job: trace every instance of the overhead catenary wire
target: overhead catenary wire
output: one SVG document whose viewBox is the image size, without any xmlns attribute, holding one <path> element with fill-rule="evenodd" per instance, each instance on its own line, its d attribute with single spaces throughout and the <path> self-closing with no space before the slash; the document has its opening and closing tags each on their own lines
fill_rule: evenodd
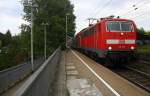
<svg viewBox="0 0 150 96">
<path fill-rule="evenodd" d="M 95 17 L 97 16 L 98 13 L 99 15 L 99 8 L 101 10 L 100 13 L 105 9 L 103 8 L 105 8 L 110 4 L 112 0 L 108 0 L 102 7 L 99 7 L 99 6 L 101 2 L 102 1 L 98 2 L 98 7 L 97 5 L 94 9 L 94 13 L 93 11 L 90 15 L 90 17 Z M 93 18 L 96 19 L 98 18 Z M 94 22 L 93 20 L 92 23 Z M 92 13 L 92 16 L 91 15 Z M 88 16 L 88 18 L 89 18 L 89 17 Z"/>
<path fill-rule="evenodd" d="M 137 14 L 135 16 L 133 14 L 127 17 L 129 17 L 129 19 L 137 19 L 138 20 L 137 18 L 139 18 L 140 19 L 142 17 L 145 18 L 150 13 L 150 11 L 147 10 L 147 11 L 144 11 L 144 9 L 146 9 L 148 6 L 143 9 L 143 8 L 140 8 L 140 10 L 137 11 L 136 13 L 134 13 L 134 14 Z M 142 12 L 141 9 L 143 10 Z M 143 15 L 146 15 L 146 16 Z M 144 16 L 144 17 L 143 16 Z"/>
<path fill-rule="evenodd" d="M 89 13 L 91 14 L 87 17 L 91 17 L 90 16 L 93 17 L 94 16 L 94 12 L 95 14 L 98 10 L 101 3 L 101 2 L 102 1 L 98 2 L 97 6 L 93 9 L 92 13 Z M 91 16 L 91 15 L 92 15 L 93 16 Z"/>
<path fill-rule="evenodd" d="M 98 9 L 100 2 L 101 4 L 101 0 L 99 3 L 98 1 L 98 7 L 97 5 L 94 9 L 93 7 L 94 11 L 95 12 L 90 13 L 90 17 L 92 13 L 93 14 L 92 17 L 95 15 L 102 13 L 104 10 L 104 8 L 108 7 L 108 6 L 112 1 L 113 0 L 108 0 L 101 8 L 100 6 L 101 10 L 99 13 L 99 7 Z M 94 21 L 93 19 L 92 24 Z M 98 20 L 95 18 L 94 18 L 94 19 Z M 89 18 L 89 17 L 88 16 L 88 18 Z"/>
<path fill-rule="evenodd" d="M 131 19 L 139 18 L 145 15 L 146 14 L 150 13 L 150 11 L 146 11 L 148 12 L 145 12 L 141 14 L 139 14 L 135 16 L 130 18 Z"/>
<path fill-rule="evenodd" d="M 140 0 L 134 4 L 133 7 L 138 4 L 144 1 L 142 0 Z"/>
<path fill-rule="evenodd" d="M 144 5 L 144 4 L 148 4 L 150 1 L 150 0 L 147 0 L 147 2 L 143 2 L 140 4 L 140 3 L 132 6 L 135 6 L 140 5 L 138 7 L 140 7 Z M 143 4 L 142 5 L 142 3 L 143 3 Z"/>
<path fill-rule="evenodd" d="M 140 8 L 144 6 L 142 5 L 149 4 L 150 3 L 150 1 L 146 2 L 139 3 L 141 2 L 138 3 L 138 1 L 135 5 L 134 3 L 130 9 L 133 8 L 133 9 L 122 14 L 119 16 L 126 16 L 130 14 L 131 13 L 136 12 L 136 10 L 140 9 Z"/>
<path fill-rule="evenodd" d="M 145 13 L 139 14 L 135 16 L 130 18 L 131 19 L 141 20 L 142 19 L 147 19 L 147 18 L 150 13 L 150 11 L 146 11 Z"/>
<path fill-rule="evenodd" d="M 141 2 L 141 0 L 139 0 L 139 1 L 135 3 L 130 7 L 126 9 L 128 11 L 125 11 L 125 12 L 121 10 L 122 11 L 117 13 L 118 15 L 118 16 L 122 16 L 123 14 L 128 12 L 131 11 L 130 9 L 134 10 L 131 8 L 135 7 L 136 4 Z M 122 13 L 123 12 L 125 13 Z M 122 15 L 120 15 L 120 14 L 121 14 Z"/>
<path fill-rule="evenodd" d="M 88 21 L 84 20 L 82 21 L 84 22 L 80 22 L 80 23 L 76 25 L 81 26 L 79 28 L 80 30 L 79 30 L 77 31 L 81 31 L 81 28 L 82 29 L 85 28 L 85 24 L 83 24 Z M 88 23 L 86 23 L 86 24 L 87 24 Z"/>
<path fill-rule="evenodd" d="M 111 0 L 110 0 L 104 4 L 100 10 L 100 13 L 98 10 L 95 14 L 97 17 L 98 13 L 100 15 L 106 8 L 107 6 L 108 8 L 109 4 L 113 1 Z"/>
<path fill-rule="evenodd" d="M 101 2 L 102 1 L 98 2 L 98 5 L 94 8 L 93 9 L 92 13 L 89 13 L 91 14 L 87 17 L 86 17 L 85 21 L 86 20 L 88 19 L 86 18 L 93 17 L 93 15 L 97 10 Z M 84 29 L 83 25 L 84 26 L 82 21 L 82 25 L 80 22 L 80 26 L 82 26 Z M 94 11 L 94 12 L 93 13 L 93 11 Z M 91 15 L 92 15 L 92 16 L 91 17 Z M 82 27 L 80 27 L 80 28 L 81 28 Z"/>
<path fill-rule="evenodd" d="M 124 16 L 126 16 L 128 15 L 131 14 L 131 13 L 134 14 L 135 12 L 137 12 L 137 9 L 139 13 L 139 8 L 141 10 L 141 9 L 144 9 L 142 7 L 144 7 L 143 5 L 147 5 L 150 2 L 149 0 L 148 1 L 147 0 L 145 1 L 145 0 L 137 0 L 138 1 L 132 4 L 132 7 L 130 9 L 132 8 L 132 10 L 127 11 L 126 13 L 123 13 L 123 14 L 126 14 Z M 96 15 L 99 15 L 103 13 L 104 10 L 108 9 L 106 7 L 108 7 L 111 4 L 112 0 L 107 0 L 104 4 L 103 6 L 99 7 L 100 4 L 100 2 L 97 3 L 97 6 L 95 8 L 93 8 L 93 12 L 92 12 L 93 14 L 92 14 L 94 16 L 96 17 Z M 138 14 L 137 16 L 133 15 L 131 15 L 136 17 L 131 17 L 131 18 L 136 18 L 142 16 L 143 14 Z M 90 16 L 91 16 L 91 13 L 90 13 Z M 99 10 L 101 10 L 99 11 Z M 139 16 L 139 15 L 141 15 Z M 99 8 L 98 7 L 99 7 Z M 136 13 L 137 14 L 137 13 Z M 83 25 L 83 24 L 82 25 Z"/>
<path fill-rule="evenodd" d="M 97 6 L 94 8 L 93 7 L 94 12 L 90 13 L 90 17 L 92 13 L 92 18 L 95 14 L 96 15 L 99 13 L 99 6 L 101 2 L 102 1 L 98 2 Z M 101 7 L 100 8 L 101 9 L 100 13 L 105 10 L 103 9 L 106 8 L 112 1 L 113 0 L 109 0 Z M 83 26 L 83 21 L 82 24 L 80 22 L 80 26 Z M 73 1 L 75 0 L 71 0 Z M 89 19 L 89 16 L 88 17 Z M 86 18 L 86 20 L 87 20 L 87 19 Z"/>
</svg>

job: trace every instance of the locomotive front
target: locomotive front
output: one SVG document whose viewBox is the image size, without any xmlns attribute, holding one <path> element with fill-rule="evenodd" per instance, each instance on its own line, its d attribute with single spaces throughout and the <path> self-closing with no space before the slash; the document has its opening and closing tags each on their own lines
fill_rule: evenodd
<svg viewBox="0 0 150 96">
<path fill-rule="evenodd" d="M 106 20 L 105 22 L 103 22 L 105 29 L 104 27 L 103 39 L 104 43 L 103 41 L 103 48 L 107 50 L 107 57 L 110 58 L 114 58 L 112 59 L 116 58 L 120 60 L 131 59 L 135 57 L 136 47 L 137 47 L 136 42 L 136 27 L 133 21 L 129 20 L 121 19 L 114 19 L 110 20 Z"/>
</svg>

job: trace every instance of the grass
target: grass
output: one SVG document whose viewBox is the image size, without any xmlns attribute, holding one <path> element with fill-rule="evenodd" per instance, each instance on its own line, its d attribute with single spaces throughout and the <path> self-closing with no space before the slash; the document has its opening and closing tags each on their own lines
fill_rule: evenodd
<svg viewBox="0 0 150 96">
<path fill-rule="evenodd" d="M 148 45 L 139 45 L 138 48 L 138 52 L 143 53 L 150 54 L 150 44 L 146 44 Z"/>
</svg>

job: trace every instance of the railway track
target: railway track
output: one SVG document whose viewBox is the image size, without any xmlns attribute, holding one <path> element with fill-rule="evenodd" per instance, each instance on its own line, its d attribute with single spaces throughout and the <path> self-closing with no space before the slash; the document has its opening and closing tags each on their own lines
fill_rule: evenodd
<svg viewBox="0 0 150 96">
<path fill-rule="evenodd" d="M 147 62 L 150 62 L 150 60 L 149 56 L 141 55 L 140 54 L 140 59 Z"/>
<path fill-rule="evenodd" d="M 150 93 L 150 74 L 142 70 L 135 68 L 132 66 L 124 67 L 126 66 L 108 66 L 107 68 L 114 72 L 123 77 L 129 81 L 145 90 Z M 140 63 L 138 60 L 137 65 L 139 65 L 143 66 L 143 63 L 146 67 L 150 65 L 149 61 L 147 60 L 140 59 Z M 96 62 L 101 64 L 105 67 L 106 67 L 104 63 L 103 65 L 104 62 L 100 60 L 99 62 L 99 60 L 95 60 Z M 88 55 L 89 58 L 93 59 L 93 58 Z M 133 65 L 132 63 L 131 65 Z M 140 68 L 139 66 L 138 68 Z"/>
<path fill-rule="evenodd" d="M 148 74 L 150 74 L 150 61 L 141 59 L 140 59 L 136 62 L 134 62 L 130 63 L 128 67 L 136 69 Z"/>
<path fill-rule="evenodd" d="M 110 68 L 113 72 L 114 72 L 120 75 L 126 79 L 139 86 L 145 90 L 149 92 L 150 92 L 150 74 L 145 73 L 136 69 L 128 67 L 123 67 L 125 68 L 116 68 L 118 69 L 114 68 L 116 69 Z"/>
</svg>

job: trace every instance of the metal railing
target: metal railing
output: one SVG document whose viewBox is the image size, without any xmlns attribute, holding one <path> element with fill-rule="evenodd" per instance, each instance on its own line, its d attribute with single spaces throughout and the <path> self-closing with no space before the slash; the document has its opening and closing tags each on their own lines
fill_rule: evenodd
<svg viewBox="0 0 150 96">
<path fill-rule="evenodd" d="M 15 96 L 46 96 L 50 95 L 51 87 L 51 85 L 54 79 L 56 70 L 56 66 L 58 65 L 61 53 L 61 51 L 59 47 L 44 63 L 38 70 L 31 75 L 21 87 L 17 90 L 15 94 L 12 95 Z"/>
<path fill-rule="evenodd" d="M 22 80 L 26 77 L 32 73 L 31 66 L 31 62 L 29 61 L 26 62 L 22 64 L 17 65 L 19 66 L 12 67 L 2 71 L 0 71 L 0 93 L 4 92 L 5 91 L 9 88 L 13 86 L 18 82 Z M 35 70 L 39 68 L 42 63 L 44 62 L 44 58 L 42 57 L 43 58 L 39 58 L 34 61 L 35 63 Z"/>
</svg>

